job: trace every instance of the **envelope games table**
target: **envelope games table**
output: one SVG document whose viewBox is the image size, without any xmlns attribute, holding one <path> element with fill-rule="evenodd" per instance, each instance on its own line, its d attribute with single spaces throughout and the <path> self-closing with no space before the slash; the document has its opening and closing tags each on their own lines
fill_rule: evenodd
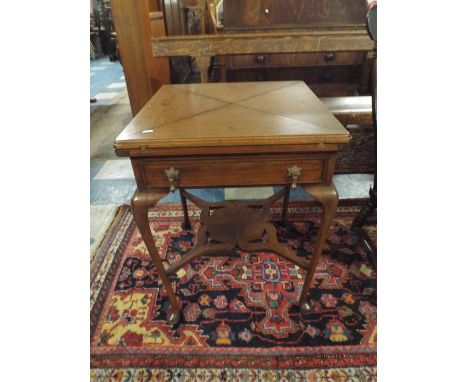
<svg viewBox="0 0 468 382">
<path fill-rule="evenodd" d="M 347 131 L 302 81 L 265 82 L 165 85 L 159 90 L 116 139 L 114 145 L 117 155 L 130 157 L 137 185 L 131 204 L 136 223 L 170 300 L 171 307 L 167 317 L 169 323 L 174 324 L 179 321 L 181 308 L 168 277 L 190 261 L 200 256 L 228 252 L 235 248 L 250 252 L 266 250 L 280 255 L 307 271 L 299 302 L 302 312 L 308 312 L 311 308 L 307 296 L 338 201 L 338 196 L 332 180 L 338 149 L 352 138 Z M 191 228 L 187 208 L 187 198 L 201 208 L 200 223 L 195 246 L 179 260 L 169 266 L 164 267 L 150 229 L 147 211 L 169 192 L 180 190 L 184 218 L 182 228 Z M 323 205 L 322 219 L 311 261 L 300 258 L 289 248 L 277 241 L 275 228 L 271 221 L 269 208 L 276 200 L 283 199 L 283 220 L 286 220 L 290 188 L 301 186 Z M 264 201 L 229 201 L 213 203 L 205 201 L 189 193 L 187 188 L 262 186 L 283 185 L 283 190 Z"/>
</svg>

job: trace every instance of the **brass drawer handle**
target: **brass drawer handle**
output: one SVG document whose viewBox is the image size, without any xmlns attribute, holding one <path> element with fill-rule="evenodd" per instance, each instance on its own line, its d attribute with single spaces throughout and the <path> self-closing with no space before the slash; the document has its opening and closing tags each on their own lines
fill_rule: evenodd
<svg viewBox="0 0 468 382">
<path fill-rule="evenodd" d="M 178 179 L 179 179 L 179 170 L 174 169 L 172 166 L 170 169 L 166 169 L 165 172 L 167 177 L 170 184 L 170 192 L 174 192 L 176 188 L 176 184 Z"/>
<path fill-rule="evenodd" d="M 263 55 L 257 55 L 256 58 L 256 62 L 259 63 L 265 63 L 265 56 Z"/>
<path fill-rule="evenodd" d="M 293 167 L 288 167 L 288 175 L 291 179 L 292 183 L 292 186 L 291 186 L 293 189 L 297 187 L 297 181 L 302 169 L 296 165 L 291 166 Z"/>
</svg>

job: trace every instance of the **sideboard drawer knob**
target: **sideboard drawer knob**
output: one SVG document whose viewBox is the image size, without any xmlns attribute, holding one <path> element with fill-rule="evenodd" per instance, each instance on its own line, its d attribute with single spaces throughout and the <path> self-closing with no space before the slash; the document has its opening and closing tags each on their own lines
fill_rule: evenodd
<svg viewBox="0 0 468 382">
<path fill-rule="evenodd" d="M 299 175 L 300 177 L 301 171 L 302 169 L 296 165 L 292 165 L 294 166 L 288 167 L 288 176 L 290 177 L 292 184 L 292 186 L 291 186 L 293 189 L 297 187 L 297 182 Z"/>
<path fill-rule="evenodd" d="M 264 12 L 266 15 L 269 14 L 269 10 L 270 9 L 266 8 L 265 7 Z"/>
<path fill-rule="evenodd" d="M 333 78 L 332 73 L 331 73 L 327 71 L 323 73 L 321 79 L 322 77 L 322 80 L 326 82 L 330 82 Z"/>
<path fill-rule="evenodd" d="M 264 63 L 265 61 L 265 56 L 263 55 L 257 55 L 256 58 L 256 62 L 259 63 Z"/>
<path fill-rule="evenodd" d="M 329 52 L 325 54 L 325 60 L 329 62 L 330 61 L 334 60 L 335 56 L 335 53 L 333 52 Z"/>
<path fill-rule="evenodd" d="M 170 192 L 174 192 L 176 188 L 177 181 L 179 178 L 179 170 L 177 170 L 172 167 L 170 169 L 166 169 L 165 172 L 169 182 L 170 186 Z"/>
</svg>

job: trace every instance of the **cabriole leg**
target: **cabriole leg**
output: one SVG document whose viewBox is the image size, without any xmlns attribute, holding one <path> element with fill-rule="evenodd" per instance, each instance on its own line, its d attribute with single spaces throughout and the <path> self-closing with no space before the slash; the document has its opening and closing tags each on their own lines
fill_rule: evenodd
<svg viewBox="0 0 468 382">
<path fill-rule="evenodd" d="M 336 211 L 338 203 L 338 194 L 333 183 L 329 186 L 305 186 L 304 189 L 322 204 L 323 208 L 322 216 L 319 230 L 316 241 L 313 255 L 310 261 L 300 298 L 299 303 L 300 308 L 303 313 L 307 313 L 311 311 L 311 307 L 307 300 L 307 295 L 312 283 L 313 277 L 317 267 L 329 229 Z"/>
<path fill-rule="evenodd" d="M 152 207 L 162 198 L 168 193 L 163 190 L 152 190 L 142 192 L 136 191 L 132 199 L 131 204 L 133 215 L 141 235 L 151 257 L 158 274 L 167 292 L 171 306 L 170 312 L 168 314 L 167 319 L 168 323 L 174 325 L 180 320 L 180 308 L 175 294 L 173 290 L 169 279 L 165 270 L 153 237 L 150 228 L 148 216 L 148 210 Z"/>
</svg>

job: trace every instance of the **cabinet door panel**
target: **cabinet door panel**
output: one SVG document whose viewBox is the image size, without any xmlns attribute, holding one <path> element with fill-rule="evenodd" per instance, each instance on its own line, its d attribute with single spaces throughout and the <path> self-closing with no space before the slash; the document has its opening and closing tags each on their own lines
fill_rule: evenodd
<svg viewBox="0 0 468 382">
<path fill-rule="evenodd" d="M 365 25 L 366 15 L 366 2 L 361 0 L 317 0 L 313 1 L 309 0 L 224 0 L 224 21 L 226 30 L 255 29 L 301 28 L 328 26 L 344 26 Z"/>
</svg>

